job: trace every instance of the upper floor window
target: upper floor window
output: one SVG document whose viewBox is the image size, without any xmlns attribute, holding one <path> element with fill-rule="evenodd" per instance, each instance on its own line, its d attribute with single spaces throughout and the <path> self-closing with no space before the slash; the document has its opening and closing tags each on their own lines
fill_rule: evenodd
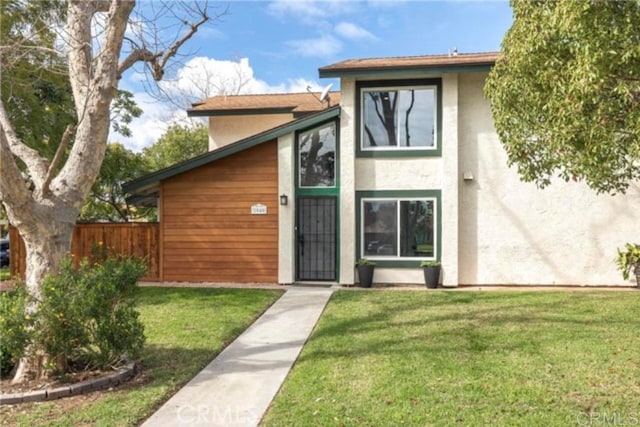
<svg viewBox="0 0 640 427">
<path fill-rule="evenodd" d="M 359 155 L 371 155 L 375 153 L 408 152 L 419 155 L 436 155 L 440 154 L 439 139 L 440 107 L 439 94 L 441 85 L 439 80 L 414 80 L 410 81 L 364 82 L 358 83 L 359 119 Z"/>
</svg>

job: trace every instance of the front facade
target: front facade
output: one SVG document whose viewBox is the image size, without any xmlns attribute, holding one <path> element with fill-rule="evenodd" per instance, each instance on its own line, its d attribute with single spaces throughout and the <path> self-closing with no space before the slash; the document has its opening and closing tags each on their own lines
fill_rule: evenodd
<svg viewBox="0 0 640 427">
<path fill-rule="evenodd" d="M 506 157 L 493 126 L 489 105 L 483 95 L 483 85 L 497 53 L 342 61 L 320 69 L 320 77 L 340 78 L 340 94 L 334 94 L 331 107 L 308 94 L 297 94 L 286 99 L 275 96 L 236 98 L 227 109 L 215 98 L 193 107 L 191 114 L 209 116 L 213 152 L 130 183 L 127 189 L 138 194 L 157 194 L 163 233 L 163 280 L 299 283 L 312 282 L 351 284 L 357 281 L 354 265 L 363 256 L 376 263 L 374 283 L 422 283 L 422 260 L 436 260 L 442 262 L 442 285 L 631 285 L 623 280 L 613 261 L 617 248 L 632 240 L 637 232 L 632 208 L 640 201 L 640 191 L 635 187 L 625 196 L 598 196 L 581 183 L 555 182 L 545 191 L 520 181 L 514 169 L 507 167 Z M 318 103 L 301 114 L 283 118 L 283 103 L 302 104 L 311 101 Z M 230 130 L 237 121 L 253 124 L 245 126 L 253 134 L 234 138 Z M 269 100 L 279 108 L 263 106 Z M 255 273 L 247 274 L 249 264 Z M 216 132 L 216 123 L 224 129 Z"/>
</svg>

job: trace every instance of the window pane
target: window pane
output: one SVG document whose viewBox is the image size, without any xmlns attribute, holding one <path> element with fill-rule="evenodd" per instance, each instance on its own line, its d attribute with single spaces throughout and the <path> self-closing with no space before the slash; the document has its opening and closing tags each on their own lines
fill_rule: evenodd
<svg viewBox="0 0 640 427">
<path fill-rule="evenodd" d="M 329 123 L 306 132 L 301 133 L 298 137 L 299 175 L 299 185 L 302 187 L 330 187 L 335 186 L 335 154 L 336 146 L 335 123 Z"/>
<path fill-rule="evenodd" d="M 363 90 L 362 115 L 363 122 L 362 139 L 364 148 L 385 147 L 433 147 L 435 139 L 435 118 L 436 90 L 432 88 L 423 88 L 419 89 L 408 89 L 377 91 Z"/>
<path fill-rule="evenodd" d="M 365 91 L 363 100 L 364 116 L 363 118 L 364 128 L 363 136 L 364 140 L 364 147 L 389 146 L 397 146 L 397 131 L 396 133 L 397 121 L 396 109 L 397 91 Z"/>
<path fill-rule="evenodd" d="M 397 256 L 397 201 L 365 201 L 363 205 L 364 227 L 364 256 Z"/>
<path fill-rule="evenodd" d="M 434 257 L 434 202 L 430 200 L 428 201 L 400 201 L 400 248 L 401 256 L 406 257 Z"/>
<path fill-rule="evenodd" d="M 399 142 L 401 146 L 408 147 L 434 147 L 435 119 L 434 111 L 435 99 L 435 90 L 431 89 L 416 89 L 414 90 L 405 90 L 399 91 L 398 113 L 399 133 Z"/>
</svg>

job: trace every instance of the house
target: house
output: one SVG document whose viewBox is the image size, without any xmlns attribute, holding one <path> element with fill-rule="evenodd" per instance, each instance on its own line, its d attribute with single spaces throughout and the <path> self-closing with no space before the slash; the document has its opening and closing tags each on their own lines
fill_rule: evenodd
<svg viewBox="0 0 640 427">
<path fill-rule="evenodd" d="M 132 181 L 124 187 L 137 200 L 158 204 L 161 227 L 161 281 L 323 282 L 346 284 L 357 282 L 353 264 L 363 256 L 376 262 L 375 283 L 421 283 L 421 260 L 441 260 L 443 286 L 466 284 L 573 285 L 627 285 L 613 263 L 617 247 L 636 238 L 638 231 L 634 208 L 640 204 L 640 189 L 636 185 L 625 195 L 597 195 L 581 183 L 557 181 L 543 191 L 520 180 L 514 168 L 509 168 L 492 121 L 490 107 L 483 95 L 484 82 L 499 53 L 464 54 L 348 60 L 320 68 L 320 78 L 340 78 L 340 89 L 321 102 L 316 93 L 214 97 L 195 104 L 188 114 L 209 117 L 211 152 Z"/>
</svg>

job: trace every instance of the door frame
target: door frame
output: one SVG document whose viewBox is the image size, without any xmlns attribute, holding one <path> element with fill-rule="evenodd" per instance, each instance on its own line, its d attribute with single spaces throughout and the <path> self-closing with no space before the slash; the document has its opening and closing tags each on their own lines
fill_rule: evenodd
<svg viewBox="0 0 640 427">
<path fill-rule="evenodd" d="M 340 181 L 340 122 L 339 118 L 332 118 L 309 127 L 296 131 L 294 137 L 294 166 L 295 210 L 293 227 L 294 241 L 294 281 L 299 282 L 298 249 L 299 251 L 298 240 L 299 202 L 300 197 L 331 197 L 335 198 L 335 252 L 335 277 L 334 282 L 340 283 Z M 299 182 L 300 178 L 299 167 L 299 134 L 327 125 L 329 123 L 333 123 L 335 128 L 334 178 L 334 186 L 330 187 L 301 187 Z M 317 280 L 324 282 L 331 282 L 331 280 Z M 300 282 L 315 282 L 306 280 Z"/>
</svg>

